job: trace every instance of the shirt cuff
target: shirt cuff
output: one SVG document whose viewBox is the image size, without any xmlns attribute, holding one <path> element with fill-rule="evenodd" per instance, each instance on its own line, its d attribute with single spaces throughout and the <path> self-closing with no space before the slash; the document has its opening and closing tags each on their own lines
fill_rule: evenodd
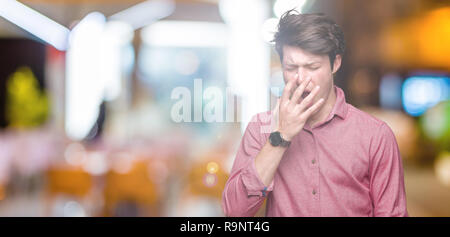
<svg viewBox="0 0 450 237">
<path fill-rule="evenodd" d="M 242 176 L 242 180 L 245 187 L 247 191 L 248 196 L 256 195 L 257 196 L 264 197 L 268 196 L 266 195 L 273 190 L 274 181 L 272 180 L 269 186 L 265 186 L 261 179 L 260 179 L 256 170 L 255 162 L 253 160 L 248 166 L 248 167 L 243 170 Z"/>
</svg>

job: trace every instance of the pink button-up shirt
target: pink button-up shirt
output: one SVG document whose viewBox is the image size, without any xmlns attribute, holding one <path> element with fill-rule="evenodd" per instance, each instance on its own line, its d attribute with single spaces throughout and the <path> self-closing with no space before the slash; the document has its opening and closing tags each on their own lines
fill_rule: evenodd
<svg viewBox="0 0 450 237">
<path fill-rule="evenodd" d="M 254 216 L 267 197 L 266 216 L 408 216 L 405 192 L 402 162 L 396 140 L 392 131 L 386 123 L 346 103 L 344 93 L 341 88 L 334 86 L 337 98 L 332 110 L 326 120 L 311 127 L 305 126 L 300 133 L 295 136 L 285 152 L 272 182 L 267 188 L 259 177 L 255 167 L 255 158 L 267 141 L 276 115 L 270 111 L 255 115 L 247 127 L 238 150 L 230 175 L 223 192 L 222 206 L 226 216 Z"/>
</svg>

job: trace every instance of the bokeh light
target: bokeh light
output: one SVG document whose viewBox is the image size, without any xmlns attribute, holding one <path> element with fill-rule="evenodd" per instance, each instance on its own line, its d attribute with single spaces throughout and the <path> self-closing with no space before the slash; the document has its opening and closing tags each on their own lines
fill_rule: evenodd
<svg viewBox="0 0 450 237">
<path fill-rule="evenodd" d="M 422 126 L 425 134 L 428 138 L 438 143 L 441 143 L 444 147 L 442 148 L 450 148 L 450 100 L 440 102 L 440 103 L 431 108 L 422 116 L 421 121 Z"/>
<path fill-rule="evenodd" d="M 403 85 L 402 91 L 403 107 L 407 113 L 413 116 L 418 116 L 422 114 L 429 108 L 433 106 L 442 101 L 449 99 L 450 91 L 450 78 L 445 77 L 419 76 L 415 76 L 406 79 Z"/>
<path fill-rule="evenodd" d="M 207 165 L 207 169 L 208 173 L 213 174 L 217 173 L 219 169 L 219 165 L 215 162 L 209 162 Z"/>
<path fill-rule="evenodd" d="M 436 175 L 439 181 L 443 184 L 448 187 L 450 187 L 450 152 L 446 151 L 444 151 L 440 153 L 436 159 L 435 164 L 434 166 Z"/>
<path fill-rule="evenodd" d="M 216 185 L 217 183 L 217 176 L 214 174 L 208 173 L 204 175 L 203 180 L 204 185 L 208 187 L 212 187 Z"/>
</svg>

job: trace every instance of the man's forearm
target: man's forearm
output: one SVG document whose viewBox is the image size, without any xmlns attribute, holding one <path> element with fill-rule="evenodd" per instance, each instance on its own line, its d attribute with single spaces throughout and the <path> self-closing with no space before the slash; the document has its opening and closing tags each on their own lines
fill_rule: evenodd
<svg viewBox="0 0 450 237">
<path fill-rule="evenodd" d="M 283 155 L 287 148 L 288 147 L 282 147 L 280 146 L 276 147 L 272 146 L 268 140 L 259 153 L 255 159 L 255 166 L 258 174 L 265 186 L 269 186 L 273 179 Z"/>
</svg>

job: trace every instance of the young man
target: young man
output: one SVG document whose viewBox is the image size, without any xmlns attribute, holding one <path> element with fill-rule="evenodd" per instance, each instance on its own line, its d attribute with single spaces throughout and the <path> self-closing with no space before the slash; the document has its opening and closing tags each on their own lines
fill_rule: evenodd
<svg viewBox="0 0 450 237">
<path fill-rule="evenodd" d="M 339 70 L 344 50 L 344 41 L 343 32 L 336 23 L 323 15 L 315 14 L 297 14 L 293 11 L 289 11 L 281 17 L 274 41 L 283 66 L 283 74 L 286 85 L 275 111 L 256 114 L 246 129 L 236 156 L 230 176 L 223 193 L 222 207 L 226 216 L 254 216 L 267 197 L 266 216 L 408 216 L 405 193 L 402 162 L 393 132 L 386 123 L 346 103 L 343 90 L 333 84 L 333 74 Z M 274 124 L 273 129 L 267 133 L 263 128 Z"/>
</svg>

